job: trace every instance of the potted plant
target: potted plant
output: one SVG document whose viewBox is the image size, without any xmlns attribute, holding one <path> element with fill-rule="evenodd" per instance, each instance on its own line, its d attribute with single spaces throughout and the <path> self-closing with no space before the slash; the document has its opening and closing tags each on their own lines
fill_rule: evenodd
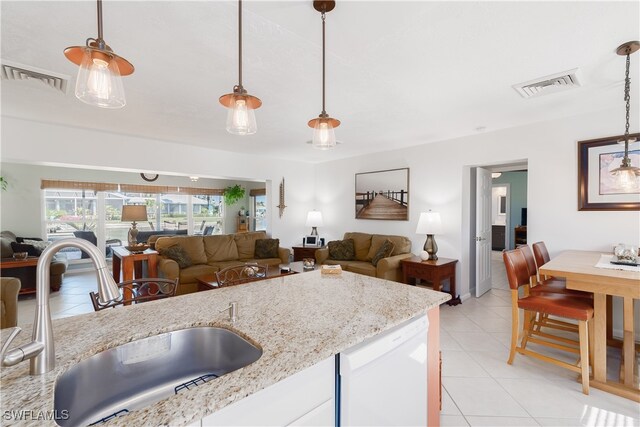
<svg viewBox="0 0 640 427">
<path fill-rule="evenodd" d="M 6 190 L 7 188 L 8 183 L 6 179 L 2 176 L 0 176 L 0 188 L 1 186 L 2 190 Z"/>
<path fill-rule="evenodd" d="M 245 196 L 245 189 L 237 183 L 236 185 L 228 187 L 224 190 L 223 196 L 225 201 L 225 204 L 229 206 L 234 204 Z"/>
</svg>

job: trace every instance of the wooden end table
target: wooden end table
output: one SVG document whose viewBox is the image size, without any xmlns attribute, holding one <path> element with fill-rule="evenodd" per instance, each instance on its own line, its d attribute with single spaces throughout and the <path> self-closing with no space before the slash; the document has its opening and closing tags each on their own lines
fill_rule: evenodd
<svg viewBox="0 0 640 427">
<path fill-rule="evenodd" d="M 294 262 L 303 261 L 304 258 L 311 258 L 315 259 L 315 251 L 324 247 L 318 246 L 293 246 L 293 252 Z"/>
<path fill-rule="evenodd" d="M 2 277 L 7 277 L 11 276 L 11 271 L 2 271 L 8 269 L 21 269 L 29 267 L 33 267 L 34 269 L 33 277 L 36 278 L 35 269 L 38 263 L 39 257 L 30 257 L 21 260 L 10 258 L 3 258 L 0 262 L 0 269 Z M 20 295 L 27 294 L 36 293 L 36 281 L 34 278 L 33 283 L 23 283 L 19 292 Z"/>
<path fill-rule="evenodd" d="M 441 281 L 448 278 L 450 285 L 449 292 L 453 298 L 446 303 L 452 306 L 461 304 L 460 298 L 456 293 L 456 285 L 455 280 L 457 259 L 440 258 L 436 260 L 428 260 L 424 261 L 420 258 L 415 256 L 414 257 L 401 260 L 403 275 L 403 282 L 409 284 L 416 279 L 425 280 L 431 282 L 435 291 L 441 291 Z"/>
<path fill-rule="evenodd" d="M 114 280 L 118 283 L 130 280 L 133 280 L 135 271 L 135 278 L 138 279 L 142 278 L 142 262 L 146 261 L 148 269 L 148 278 L 158 278 L 157 270 L 158 252 L 150 249 L 148 249 L 141 253 L 133 253 L 123 247 L 112 247 L 113 254 L 112 263 L 112 272 Z M 131 290 L 125 287 L 124 290 L 124 299 L 132 299 Z"/>
</svg>

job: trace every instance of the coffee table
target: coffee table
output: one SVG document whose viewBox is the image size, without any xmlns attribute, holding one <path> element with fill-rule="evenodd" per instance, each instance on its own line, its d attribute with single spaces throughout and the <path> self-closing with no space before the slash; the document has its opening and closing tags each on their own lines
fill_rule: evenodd
<svg viewBox="0 0 640 427">
<path fill-rule="evenodd" d="M 303 261 L 289 263 L 288 265 L 282 264 L 275 266 L 269 266 L 267 270 L 267 276 L 264 278 L 256 280 L 256 281 L 269 279 L 272 278 L 286 276 L 294 274 L 303 273 L 317 270 L 320 267 L 316 266 L 313 270 L 305 270 L 303 267 Z M 217 289 L 218 287 L 217 279 L 215 274 L 208 274 L 196 278 L 198 285 L 198 292 L 208 290 Z M 287 267 L 291 268 L 289 272 L 283 272 L 280 267 Z"/>
</svg>

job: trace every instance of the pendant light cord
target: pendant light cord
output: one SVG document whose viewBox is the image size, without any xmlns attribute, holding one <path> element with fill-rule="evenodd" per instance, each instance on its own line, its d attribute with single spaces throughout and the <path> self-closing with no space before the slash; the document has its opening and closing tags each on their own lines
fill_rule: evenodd
<svg viewBox="0 0 640 427">
<path fill-rule="evenodd" d="M 102 10 L 102 0 L 97 0 L 97 9 L 98 29 L 98 39 L 99 41 L 103 41 L 103 37 Z"/>
<path fill-rule="evenodd" d="M 321 16 L 322 22 L 322 115 L 326 115 L 325 104 L 325 25 L 326 21 L 325 16 L 325 12 L 322 12 Z"/>
<path fill-rule="evenodd" d="M 624 99 L 626 102 L 626 114 L 625 137 L 625 153 L 624 157 L 627 158 L 628 156 L 629 132 L 629 127 L 630 105 L 630 79 L 629 75 L 630 67 L 630 53 L 627 53 L 626 58 L 625 86 L 624 95 Z"/>
<path fill-rule="evenodd" d="M 239 34 L 239 88 L 242 88 L 242 0 L 239 0 L 238 4 L 238 8 L 239 14 L 238 12 Z"/>
</svg>

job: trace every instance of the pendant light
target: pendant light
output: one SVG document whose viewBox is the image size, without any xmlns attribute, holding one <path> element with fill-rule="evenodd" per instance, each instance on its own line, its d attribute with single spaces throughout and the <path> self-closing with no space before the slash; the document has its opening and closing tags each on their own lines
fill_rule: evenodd
<svg viewBox="0 0 640 427">
<path fill-rule="evenodd" d="M 624 99 L 626 102 L 626 122 L 624 138 L 625 149 L 623 158 L 620 167 L 619 167 L 610 172 L 615 178 L 619 186 L 626 190 L 637 190 L 640 186 L 640 168 L 631 166 L 631 160 L 629 156 L 629 127 L 630 105 L 630 79 L 629 75 L 630 65 L 630 54 L 636 52 L 640 47 L 640 42 L 636 41 L 631 41 L 621 45 L 616 49 L 616 53 L 622 56 L 626 56 L 626 67 L 625 78 Z"/>
<path fill-rule="evenodd" d="M 257 130 L 257 125 L 254 110 L 261 107 L 262 103 L 259 98 L 248 94 L 242 84 L 242 0 L 238 0 L 238 5 L 239 9 L 238 13 L 239 21 L 239 72 L 238 85 L 233 87 L 233 93 L 227 94 L 220 97 L 219 102 L 228 109 L 226 129 L 229 133 L 237 135 L 246 135 L 255 134 Z"/>
<path fill-rule="evenodd" d="M 102 0 L 97 0 L 98 39 L 88 38 L 85 46 L 74 46 L 64 49 L 66 58 L 80 67 L 76 81 L 75 94 L 78 99 L 88 104 L 104 108 L 121 108 L 125 106 L 126 102 L 121 76 L 127 76 L 134 72 L 134 66 L 125 59 L 115 54 L 105 42 L 103 38 L 102 11 Z"/>
<path fill-rule="evenodd" d="M 308 122 L 308 126 L 314 129 L 313 133 L 312 144 L 314 148 L 325 150 L 330 149 L 335 147 L 336 141 L 334 129 L 340 125 L 340 121 L 331 117 L 326 113 L 325 106 L 325 14 L 335 8 L 335 1 L 313 1 L 314 8 L 321 13 L 322 25 L 322 111 L 318 118 L 313 119 Z"/>
</svg>

